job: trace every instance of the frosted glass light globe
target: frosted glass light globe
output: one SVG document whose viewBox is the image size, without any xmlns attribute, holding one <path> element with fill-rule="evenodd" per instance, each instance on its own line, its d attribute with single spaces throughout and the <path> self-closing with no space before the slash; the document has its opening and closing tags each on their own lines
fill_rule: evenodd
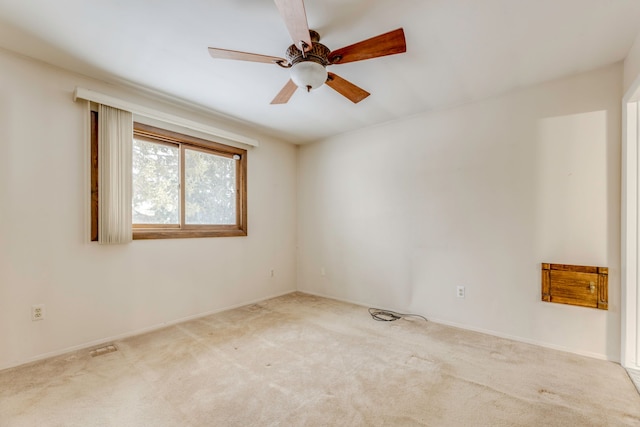
<svg viewBox="0 0 640 427">
<path fill-rule="evenodd" d="M 319 87 L 326 82 L 328 74 L 326 68 L 317 62 L 309 61 L 305 61 L 295 64 L 291 69 L 291 79 L 297 86 L 308 90 L 315 89 Z"/>
</svg>

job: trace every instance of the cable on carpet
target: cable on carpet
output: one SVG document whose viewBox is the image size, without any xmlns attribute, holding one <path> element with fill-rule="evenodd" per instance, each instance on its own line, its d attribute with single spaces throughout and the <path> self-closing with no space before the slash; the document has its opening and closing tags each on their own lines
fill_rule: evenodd
<svg viewBox="0 0 640 427">
<path fill-rule="evenodd" d="M 400 313 L 392 311 L 379 309 L 375 308 L 369 308 L 368 311 L 372 318 L 377 321 L 387 321 L 385 322 L 394 321 L 406 317 L 416 317 L 424 319 L 425 321 L 429 321 L 426 317 L 416 314 L 412 314 Z"/>
</svg>

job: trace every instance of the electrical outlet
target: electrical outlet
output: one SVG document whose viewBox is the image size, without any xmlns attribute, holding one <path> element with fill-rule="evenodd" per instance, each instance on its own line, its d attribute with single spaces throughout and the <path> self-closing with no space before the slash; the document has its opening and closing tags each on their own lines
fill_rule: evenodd
<svg viewBox="0 0 640 427">
<path fill-rule="evenodd" d="M 36 305 L 31 306 L 31 315 L 32 321 L 36 321 L 43 320 L 45 317 L 45 311 L 44 304 L 40 304 Z"/>
<path fill-rule="evenodd" d="M 325 267 L 321 267 L 320 272 L 321 276 L 324 276 L 322 277 L 326 276 L 326 272 Z"/>
<path fill-rule="evenodd" d="M 457 286 L 456 291 L 456 296 L 459 298 L 465 298 L 465 287 L 463 286 Z"/>
</svg>

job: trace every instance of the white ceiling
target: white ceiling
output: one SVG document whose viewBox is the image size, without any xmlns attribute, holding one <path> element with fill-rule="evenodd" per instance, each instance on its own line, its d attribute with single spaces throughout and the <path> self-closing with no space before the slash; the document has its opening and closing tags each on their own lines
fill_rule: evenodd
<svg viewBox="0 0 640 427">
<path fill-rule="evenodd" d="M 581 72 L 624 59 L 640 27 L 640 0 L 305 0 L 309 27 L 321 33 L 321 42 L 333 50 L 403 26 L 406 35 L 407 53 L 354 63 L 331 66 L 330 70 L 373 94 L 357 105 L 324 86 L 308 94 L 299 89 L 286 106 L 269 104 L 288 79 L 288 71 L 275 65 L 211 59 L 206 50 L 209 46 L 282 57 L 291 40 L 273 0 L 114 0 L 97 2 L 82 0 L 0 0 L 0 46 L 102 80 L 147 88 L 250 123 L 261 130 L 293 143 L 302 143 L 425 111 L 440 109 L 499 94 L 510 89 Z"/>
</svg>

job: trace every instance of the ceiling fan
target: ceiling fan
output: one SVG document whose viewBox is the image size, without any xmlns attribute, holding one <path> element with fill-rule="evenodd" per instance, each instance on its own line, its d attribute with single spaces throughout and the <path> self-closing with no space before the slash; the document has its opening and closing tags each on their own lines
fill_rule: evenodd
<svg viewBox="0 0 640 427">
<path fill-rule="evenodd" d="M 368 96 L 368 92 L 333 73 L 326 70 L 327 66 L 347 63 L 406 52 L 404 32 L 402 28 L 379 35 L 333 51 L 319 42 L 320 36 L 316 31 L 309 30 L 303 0 L 274 0 L 294 42 L 286 51 L 285 58 L 229 50 L 209 47 L 209 52 L 212 57 L 218 59 L 227 59 L 276 64 L 284 68 L 290 68 L 290 79 L 272 101 L 271 104 L 286 104 L 299 86 L 309 91 L 326 84 L 330 87 L 356 104 Z"/>
</svg>

